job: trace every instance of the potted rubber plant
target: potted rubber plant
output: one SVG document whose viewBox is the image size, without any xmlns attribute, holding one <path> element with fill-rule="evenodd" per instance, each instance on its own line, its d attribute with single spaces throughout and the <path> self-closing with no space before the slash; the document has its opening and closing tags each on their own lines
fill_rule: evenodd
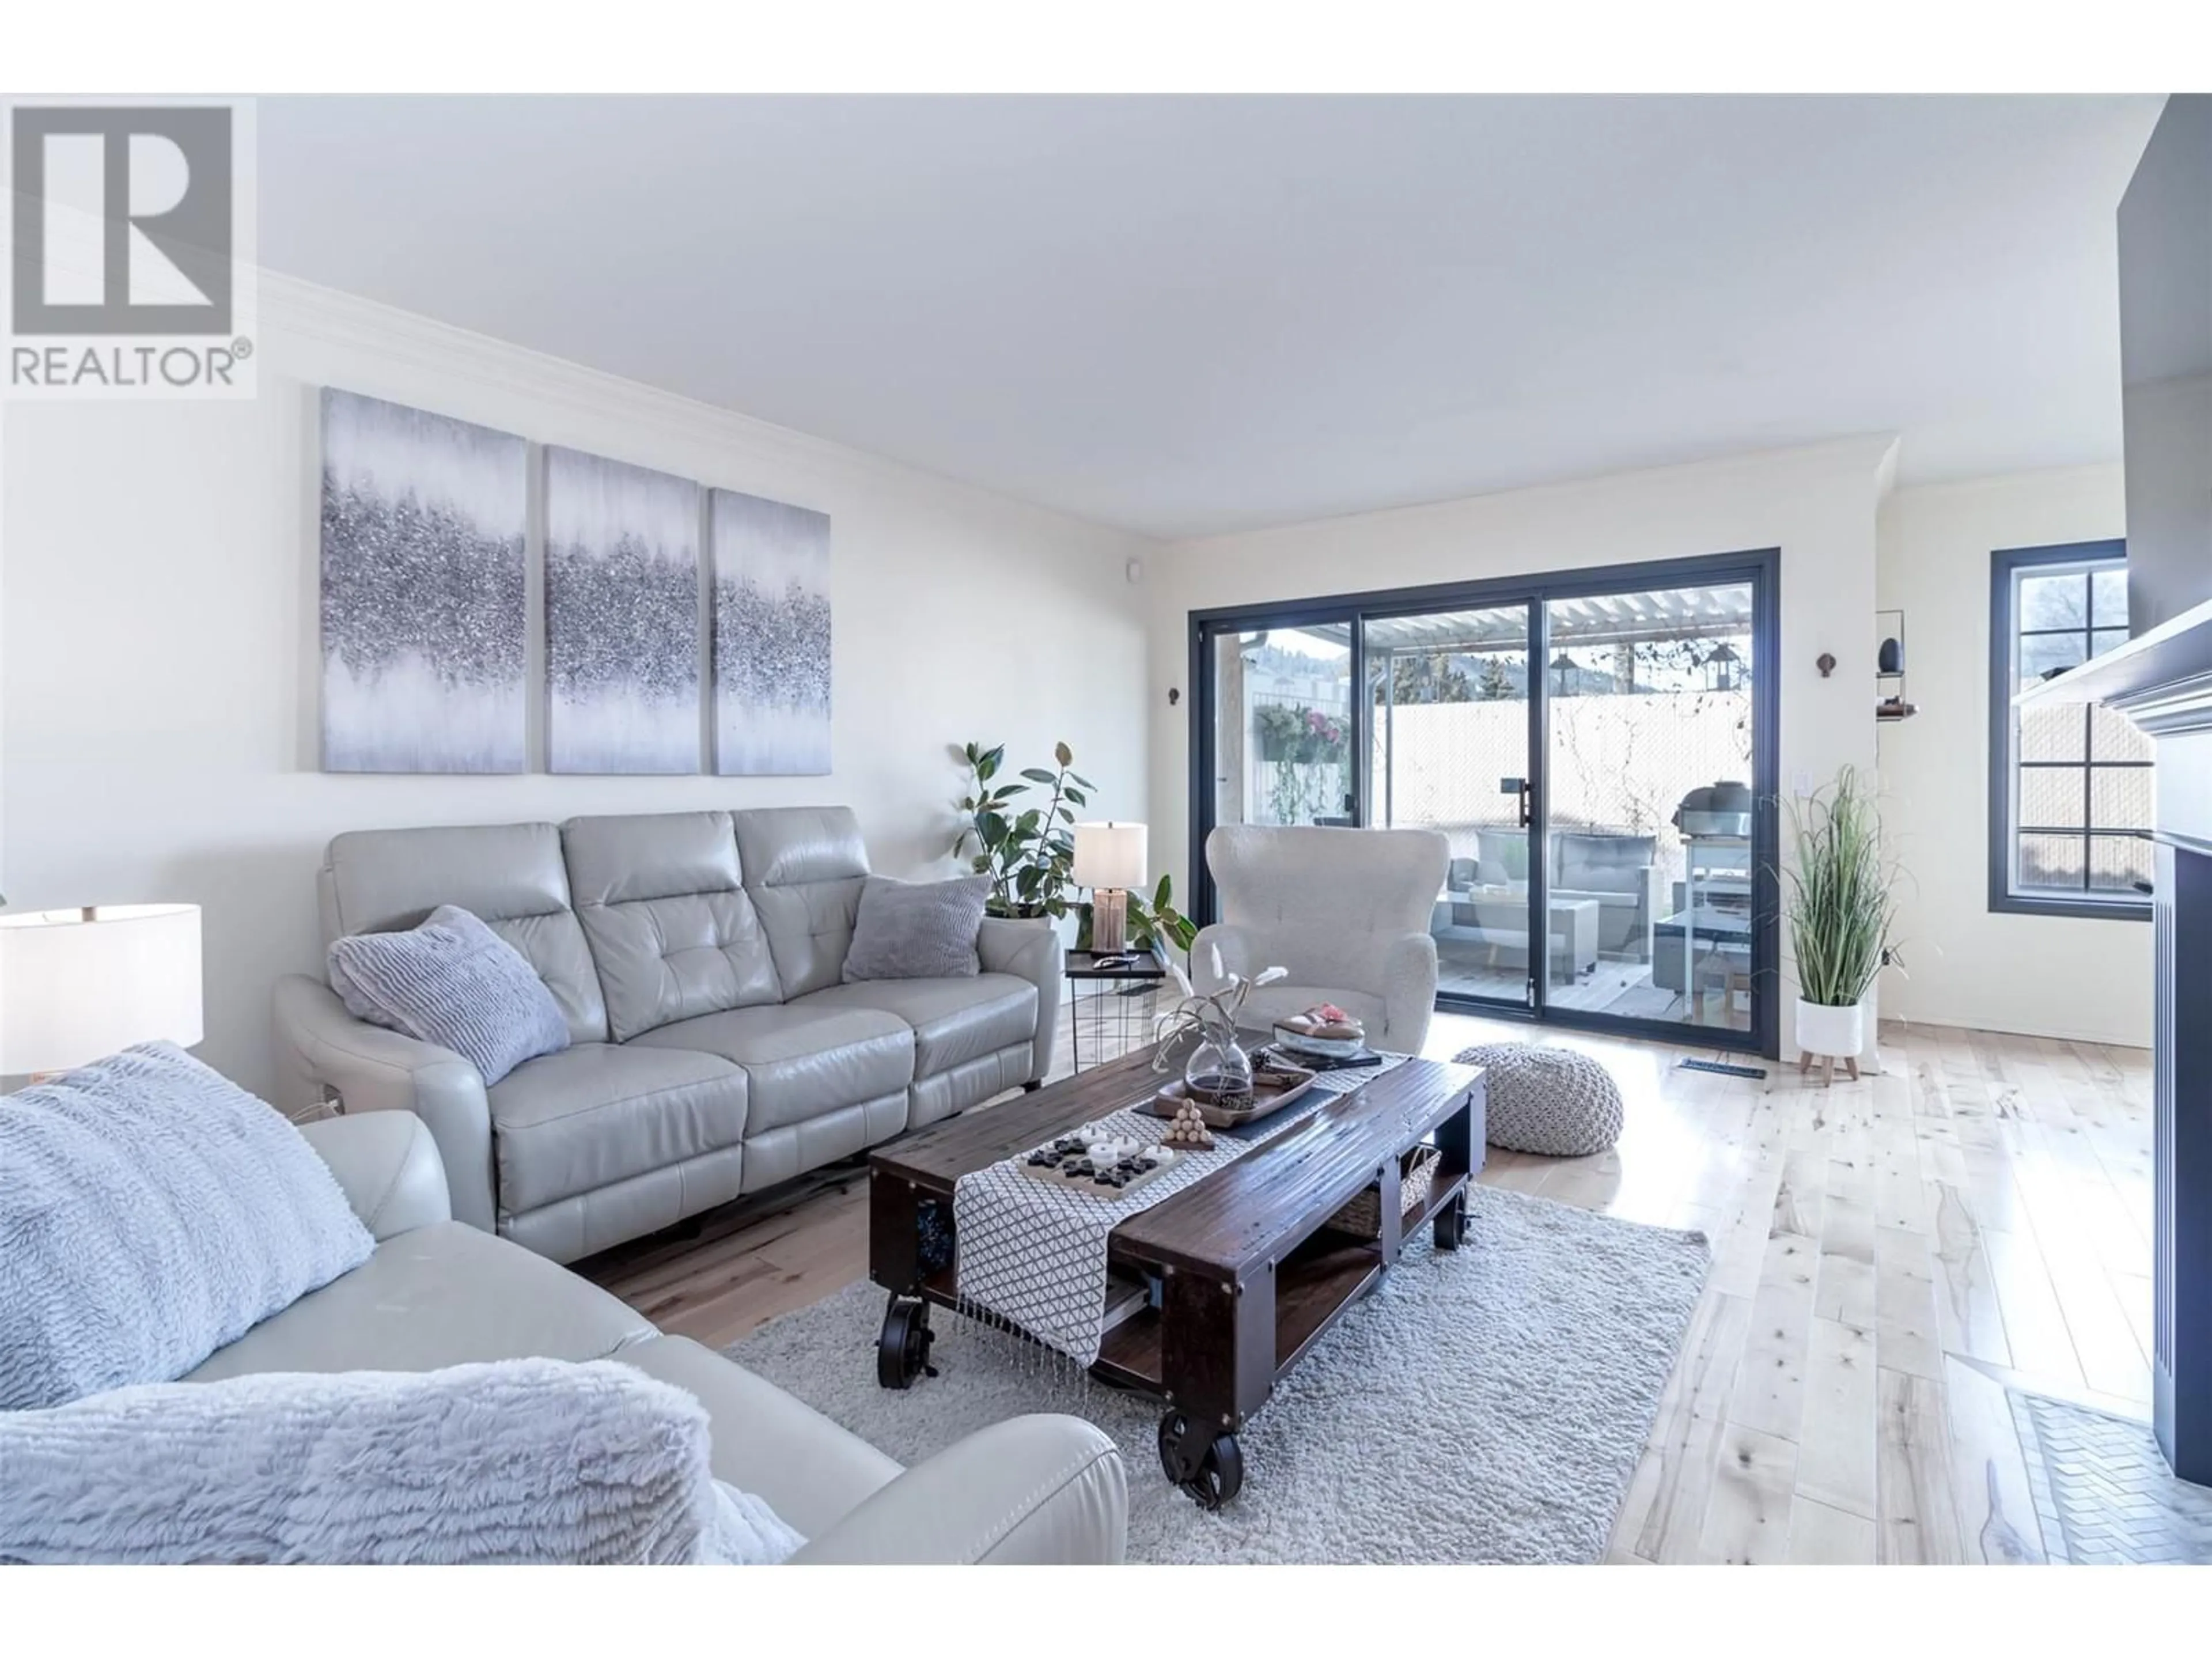
<svg viewBox="0 0 2212 1659">
<path fill-rule="evenodd" d="M 1881 819 L 1875 798 L 1855 769 L 1844 767 L 1833 783 L 1789 805 L 1796 860 L 1785 872 L 1789 886 L 1787 913 L 1799 987 L 1796 1012 L 1796 1039 L 1803 1054 L 1854 1060 L 1865 1049 L 1865 1002 L 1878 972 L 1893 959 L 1897 871 L 1882 854 Z"/>
<path fill-rule="evenodd" d="M 969 743 L 955 751 L 970 775 L 968 791 L 957 805 L 962 819 L 951 848 L 953 857 L 967 859 L 972 871 L 990 879 L 986 913 L 1003 918 L 1055 921 L 1068 915 L 1073 854 L 1074 808 L 1087 805 L 1091 782 L 1072 770 L 1072 751 L 1065 741 L 1054 744 L 1055 770 L 1036 767 L 1022 769 L 1017 779 L 1000 780 L 1006 748 Z M 1034 790 L 1043 793 L 1041 804 L 1024 800 Z"/>
</svg>

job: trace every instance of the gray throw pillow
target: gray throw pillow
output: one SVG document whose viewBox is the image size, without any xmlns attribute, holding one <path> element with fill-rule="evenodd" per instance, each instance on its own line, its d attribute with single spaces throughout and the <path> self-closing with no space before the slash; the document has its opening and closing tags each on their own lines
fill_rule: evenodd
<svg viewBox="0 0 2212 1659">
<path fill-rule="evenodd" d="M 804 1541 L 758 1499 L 721 1489 L 710 1477 L 708 1416 L 692 1395 L 622 1364 L 528 1358 L 420 1373 L 267 1374 L 121 1389 L 53 1410 L 0 1414 L 0 1563 L 635 1564 L 783 1560 Z"/>
<path fill-rule="evenodd" d="M 57 1406 L 99 1391 L 177 1378 L 266 1318 L 368 1259 L 374 1244 L 325 1162 L 282 1115 L 168 1042 L 137 1047 L 0 1100 L 0 1413 Z"/>
<path fill-rule="evenodd" d="M 329 981 L 354 1016 L 460 1054 L 477 1068 L 487 1085 L 496 1083 L 526 1060 L 564 1049 L 570 1041 L 566 1018 L 530 962 L 471 912 L 447 904 L 411 931 L 349 935 L 333 941 L 328 951 Z"/>
<path fill-rule="evenodd" d="M 977 876 L 931 883 L 905 883 L 874 876 L 866 880 L 859 902 L 852 939 L 842 970 L 843 981 L 975 975 L 980 971 L 977 943 L 990 886 L 988 877 Z"/>
</svg>

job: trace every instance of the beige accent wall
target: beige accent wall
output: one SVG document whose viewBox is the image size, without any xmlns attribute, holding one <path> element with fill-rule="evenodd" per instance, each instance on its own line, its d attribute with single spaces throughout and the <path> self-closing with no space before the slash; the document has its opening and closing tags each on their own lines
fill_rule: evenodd
<svg viewBox="0 0 2212 1659">
<path fill-rule="evenodd" d="M 2153 989 L 2151 927 L 2145 922 L 1990 913 L 1987 903 L 1991 552 L 1997 550 L 2119 538 L 2126 530 L 2123 470 L 2118 465 L 2015 474 L 1895 492 L 1881 515 L 1879 603 L 1906 611 L 1908 691 L 1922 713 L 1880 731 L 1887 827 L 1909 876 L 1900 918 L 1908 972 L 1887 981 L 1885 1012 L 1925 1022 L 2146 1047 L 2150 1042 Z"/>
</svg>

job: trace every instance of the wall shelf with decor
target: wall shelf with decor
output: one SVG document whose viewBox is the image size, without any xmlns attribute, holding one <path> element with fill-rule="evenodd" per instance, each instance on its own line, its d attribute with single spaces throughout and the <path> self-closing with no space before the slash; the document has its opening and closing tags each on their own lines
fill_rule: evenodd
<svg viewBox="0 0 2212 1659">
<path fill-rule="evenodd" d="M 1876 686 L 1879 694 L 1875 713 L 1878 721 L 1894 723 L 1917 715 L 1919 708 L 1908 698 L 1906 679 L 1908 660 L 1905 647 L 1905 614 L 1901 608 L 1879 610 L 1875 613 L 1876 647 Z"/>
</svg>

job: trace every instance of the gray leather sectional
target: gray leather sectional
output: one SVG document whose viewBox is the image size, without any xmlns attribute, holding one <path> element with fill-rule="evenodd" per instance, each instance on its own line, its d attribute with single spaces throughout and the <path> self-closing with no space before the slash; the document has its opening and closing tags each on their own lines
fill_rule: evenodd
<svg viewBox="0 0 2212 1659">
<path fill-rule="evenodd" d="M 276 1033 L 289 1110 L 336 1099 L 349 1111 L 410 1109 L 431 1128 L 447 1174 L 454 1216 L 564 1262 L 643 1235 L 1041 1079 L 1048 1068 L 1060 976 L 1058 939 L 1042 925 L 985 919 L 975 977 L 841 983 L 868 857 L 851 811 L 830 807 L 582 817 L 554 823 L 364 831 L 333 839 L 319 879 L 325 937 L 413 927 L 441 902 L 471 910 L 532 962 L 568 1020 L 571 1047 L 526 1062 L 490 1087 L 460 1055 L 353 1018 L 323 981 L 289 976 L 276 988 Z"/>
<path fill-rule="evenodd" d="M 1127 1478 L 1113 1442 L 1091 1424 L 1062 1415 L 1024 1415 L 990 1425 L 908 1470 L 757 1375 L 688 1339 L 666 1334 L 605 1291 L 515 1245 L 453 1221 L 438 1152 L 419 1121 L 401 1113 L 374 1111 L 301 1126 L 378 1244 L 369 1261 L 271 1316 L 210 1358 L 183 1380 L 204 1382 L 261 1372 L 420 1371 L 524 1357 L 621 1362 L 693 1395 L 709 1414 L 714 1475 L 759 1497 L 811 1541 L 794 1561 L 826 1564 L 1115 1563 L 1124 1557 Z M 874 1359 L 864 1351 L 848 1358 L 866 1376 Z"/>
</svg>

